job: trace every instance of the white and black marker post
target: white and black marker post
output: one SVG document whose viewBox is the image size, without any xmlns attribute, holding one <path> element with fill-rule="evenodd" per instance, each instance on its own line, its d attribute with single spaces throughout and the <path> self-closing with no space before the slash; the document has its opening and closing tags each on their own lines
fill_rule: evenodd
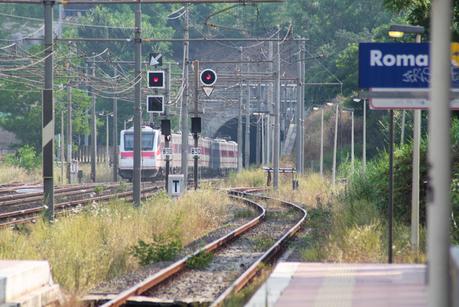
<svg viewBox="0 0 459 307">
<path fill-rule="evenodd" d="M 53 142 L 54 134 L 54 112 L 53 89 L 53 9 L 54 1 L 50 0 L 44 0 L 44 26 L 45 60 L 45 71 L 43 97 L 42 128 L 43 182 L 44 202 L 46 208 L 46 216 L 49 222 L 54 220 L 54 189 L 53 166 L 53 160 L 54 146 Z"/>
</svg>

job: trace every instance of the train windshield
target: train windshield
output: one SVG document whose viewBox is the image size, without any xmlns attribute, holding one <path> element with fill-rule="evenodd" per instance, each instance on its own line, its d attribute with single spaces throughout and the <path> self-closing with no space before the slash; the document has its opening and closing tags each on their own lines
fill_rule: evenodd
<svg viewBox="0 0 459 307">
<path fill-rule="evenodd" d="M 150 151 L 154 150 L 154 139 L 155 133 L 153 132 L 149 132 L 147 133 L 142 133 L 142 150 L 145 151 Z M 132 132 L 128 132 L 124 134 L 124 150 L 127 151 L 132 151 L 134 148 L 134 135 Z"/>
</svg>

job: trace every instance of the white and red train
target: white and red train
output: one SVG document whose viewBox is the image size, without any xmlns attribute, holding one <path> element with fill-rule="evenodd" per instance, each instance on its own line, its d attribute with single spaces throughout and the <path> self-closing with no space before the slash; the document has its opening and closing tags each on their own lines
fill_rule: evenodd
<svg viewBox="0 0 459 307">
<path fill-rule="evenodd" d="M 200 137 L 198 142 L 200 150 L 198 165 L 202 173 L 207 174 L 223 174 L 237 168 L 237 158 L 238 144 L 232 141 L 228 141 L 221 139 L 213 139 Z M 145 125 L 142 129 L 142 149 L 141 153 L 142 161 L 142 179 L 152 179 L 163 174 L 165 170 L 166 159 L 161 150 L 165 147 L 164 139 L 160 130 L 154 129 Z M 122 130 L 120 134 L 119 159 L 119 174 L 122 178 L 132 180 L 133 164 L 134 132 L 132 128 L 126 130 Z M 172 154 L 170 160 L 170 167 L 173 173 L 179 170 L 181 166 L 181 134 L 172 134 L 169 146 L 172 150 Z M 189 145 L 188 166 L 191 170 L 193 166 L 193 157 L 191 153 L 192 144 L 195 144 L 190 134 L 188 142 Z"/>
</svg>

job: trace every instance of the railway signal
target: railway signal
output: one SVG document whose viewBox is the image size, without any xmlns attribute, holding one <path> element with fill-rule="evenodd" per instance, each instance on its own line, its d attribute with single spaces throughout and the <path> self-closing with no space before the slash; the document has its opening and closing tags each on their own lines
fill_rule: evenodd
<svg viewBox="0 0 459 307">
<path fill-rule="evenodd" d="M 165 72 L 163 71 L 148 71 L 147 73 L 148 87 L 151 88 L 161 89 L 165 88 Z"/>
<path fill-rule="evenodd" d="M 156 113 L 160 114 L 164 112 L 164 96 L 160 95 L 151 95 L 147 96 L 147 113 Z"/>
<path fill-rule="evenodd" d="M 211 69 L 205 69 L 201 72 L 200 77 L 201 83 L 205 86 L 213 86 L 215 83 L 217 79 L 217 75 L 215 71 Z"/>
<path fill-rule="evenodd" d="M 213 85 L 214 85 L 217 79 L 217 75 L 214 70 L 210 69 L 205 69 L 201 72 L 200 76 L 200 80 L 203 85 L 203 90 L 205 93 L 208 98 L 212 93 L 214 89 Z"/>
</svg>

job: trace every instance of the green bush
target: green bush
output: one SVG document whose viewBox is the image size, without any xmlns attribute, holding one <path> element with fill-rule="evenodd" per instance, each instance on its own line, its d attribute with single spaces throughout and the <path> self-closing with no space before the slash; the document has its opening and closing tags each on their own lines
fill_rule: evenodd
<svg viewBox="0 0 459 307">
<path fill-rule="evenodd" d="M 202 251 L 188 259 L 186 263 L 187 267 L 191 269 L 203 269 L 209 265 L 213 258 L 213 254 L 209 252 L 203 251 Z"/>
<path fill-rule="evenodd" d="M 5 156 L 4 160 L 7 165 L 22 167 L 28 171 L 30 171 L 39 167 L 41 163 L 41 158 L 36 152 L 34 147 L 27 145 L 20 147 L 15 154 L 9 154 Z"/>
<path fill-rule="evenodd" d="M 162 236 L 155 236 L 153 243 L 147 243 L 143 240 L 139 240 L 137 244 L 131 248 L 131 254 L 136 257 L 141 265 L 147 265 L 155 262 L 162 261 L 166 261 L 173 260 L 181 249 L 182 245 L 180 240 L 176 238 L 167 240 Z"/>
</svg>

